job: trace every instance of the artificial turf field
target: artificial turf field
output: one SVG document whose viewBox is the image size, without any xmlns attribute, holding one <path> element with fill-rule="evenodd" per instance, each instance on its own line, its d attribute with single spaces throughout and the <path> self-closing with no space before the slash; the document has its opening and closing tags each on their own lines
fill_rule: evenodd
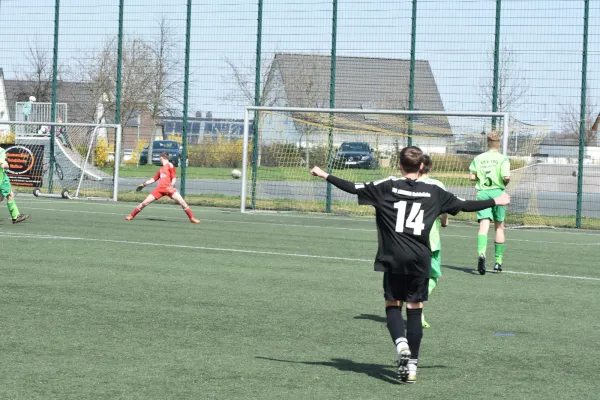
<svg viewBox="0 0 600 400">
<path fill-rule="evenodd" d="M 600 270 L 597 259 L 600 248 L 600 235 L 595 232 L 554 230 L 508 230 L 504 273 L 481 276 L 474 271 L 477 227 L 455 223 L 442 231 L 444 276 L 424 310 L 431 329 L 425 330 L 417 384 L 408 386 L 395 383 L 395 351 L 385 325 L 380 273 L 372 272 L 372 262 L 377 247 L 374 219 L 329 218 L 282 214 L 241 214 L 235 210 L 194 208 L 201 225 L 190 224 L 178 205 L 153 204 L 130 223 L 123 218 L 136 206 L 131 203 L 97 203 L 17 197 L 21 211 L 33 214 L 29 222 L 12 226 L 1 203 L 0 248 L 4 258 L 0 265 L 0 399 L 507 399 L 600 399 L 598 380 L 600 345 Z M 493 241 L 491 237 L 488 258 L 492 260 Z"/>
</svg>

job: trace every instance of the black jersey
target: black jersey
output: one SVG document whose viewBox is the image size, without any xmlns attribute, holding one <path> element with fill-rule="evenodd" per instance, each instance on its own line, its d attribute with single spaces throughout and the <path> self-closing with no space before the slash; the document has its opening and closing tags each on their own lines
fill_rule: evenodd
<svg viewBox="0 0 600 400">
<path fill-rule="evenodd" d="M 426 277 L 430 275 L 431 252 L 429 242 L 429 234 L 436 218 L 443 213 L 455 215 L 460 212 L 463 201 L 452 194 L 434 185 L 419 181 L 403 178 L 390 177 L 376 182 L 357 183 L 356 188 L 359 204 L 375 206 L 376 212 L 376 218 L 379 246 L 375 262 L 375 270 Z"/>
</svg>

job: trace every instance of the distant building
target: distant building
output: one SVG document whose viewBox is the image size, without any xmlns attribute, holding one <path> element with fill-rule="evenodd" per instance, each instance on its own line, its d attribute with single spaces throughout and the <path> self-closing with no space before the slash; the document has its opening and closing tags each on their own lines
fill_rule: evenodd
<svg viewBox="0 0 600 400">
<path fill-rule="evenodd" d="M 537 154 L 532 155 L 538 162 L 554 164 L 574 164 L 578 163 L 579 155 L 579 139 L 575 137 L 557 133 L 553 133 L 546 136 L 540 144 Z M 595 146 L 584 146 L 584 163 L 592 163 L 596 164 L 600 163 L 600 140 L 597 136 Z"/>
<path fill-rule="evenodd" d="M 188 117 L 188 122 L 187 135 L 189 144 L 199 144 L 207 140 L 213 140 L 219 137 L 229 140 L 234 139 L 239 139 L 243 138 L 244 121 L 235 119 L 224 119 L 212 118 L 212 113 L 207 113 L 209 117 Z M 165 117 L 162 121 L 165 138 L 171 135 L 181 136 L 183 132 L 183 117 Z M 252 121 L 250 121 L 249 132 L 252 136 Z"/>
<path fill-rule="evenodd" d="M 360 57 L 341 57 L 336 58 L 335 108 L 408 110 L 410 60 Z M 330 80 L 330 57 L 321 55 L 280 53 L 275 55 L 269 71 L 263 94 L 263 104 L 268 106 L 293 107 L 329 108 Z M 407 143 L 408 125 L 408 116 L 390 116 L 358 114 L 353 115 L 336 116 L 335 124 L 339 128 L 334 136 L 334 145 L 338 146 L 341 142 L 354 140 L 369 141 L 375 147 L 382 147 L 403 146 Z M 261 142 L 266 143 L 284 139 L 300 146 L 309 146 L 327 141 L 329 114 L 302 114 L 294 114 L 295 121 L 286 116 L 278 114 L 264 114 L 261 120 Z M 413 143 L 422 147 L 427 151 L 446 152 L 447 143 L 452 140 L 452 131 L 447 117 L 415 116 L 413 120 Z M 415 64 L 415 87 L 414 110 L 443 111 L 444 107 L 429 61 L 417 60 Z M 372 132 L 373 127 L 389 134 L 376 136 Z"/>
<path fill-rule="evenodd" d="M 75 123 L 99 123 L 101 115 L 104 123 L 114 123 L 114 117 L 104 115 L 102 100 L 95 95 L 89 82 L 79 82 L 57 81 L 57 110 L 56 117 L 64 122 Z M 10 127 L 1 125 L 1 121 L 24 121 L 25 119 L 22 113 L 22 104 L 28 101 L 38 85 L 36 82 L 21 80 L 6 80 L 0 67 L 0 131 L 7 131 Z M 138 137 L 146 142 L 162 138 L 163 132 L 162 127 L 155 122 L 147 111 L 134 111 L 129 119 L 123 122 L 123 149 L 131 149 L 135 147 Z M 50 96 L 47 92 L 44 96 L 37 96 L 32 113 L 28 119 L 31 122 L 47 122 L 51 121 L 50 108 Z"/>
</svg>

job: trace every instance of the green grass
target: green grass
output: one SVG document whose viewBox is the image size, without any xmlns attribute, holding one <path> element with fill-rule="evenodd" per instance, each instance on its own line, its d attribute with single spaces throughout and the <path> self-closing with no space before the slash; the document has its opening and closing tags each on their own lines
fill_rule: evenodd
<svg viewBox="0 0 600 400">
<path fill-rule="evenodd" d="M 397 398 L 426 399 L 597 399 L 598 344 L 600 271 L 596 266 L 599 237 L 595 232 L 547 231 L 508 231 L 504 274 L 480 276 L 473 272 L 477 227 L 454 223 L 443 231 L 443 278 L 424 311 L 432 327 L 424 334 L 418 384 L 409 387 L 392 383 L 394 350 L 385 326 L 380 274 L 371 271 L 376 248 L 376 235 L 372 218 L 324 218 L 279 214 L 240 214 L 232 210 L 194 208 L 201 225 L 188 224 L 182 211 L 174 205 L 153 204 L 130 223 L 122 219 L 134 206 L 129 203 L 95 203 L 18 197 L 20 211 L 33 213 L 30 222 L 12 226 L 7 219 L 0 221 L 0 244 L 11 260 L 0 264 L 0 314 L 2 318 L 2 351 L 0 399 L 372 399 Z M 494 332 L 514 333 L 514 337 L 494 337 Z M 513 272 L 547 274 L 555 276 L 521 275 Z M 590 277 L 594 281 L 559 276 Z"/>
<path fill-rule="evenodd" d="M 572 228 L 576 227 L 576 216 L 550 216 L 509 212 L 506 216 L 505 223 L 510 227 L 541 227 Z M 325 210 L 325 200 L 318 201 L 281 199 L 257 199 L 256 208 L 262 211 L 298 212 L 322 214 Z M 223 208 L 240 209 L 240 197 L 216 194 L 206 194 L 196 195 L 192 194 L 185 197 L 187 203 L 192 206 L 219 207 Z M 356 202 L 348 201 L 332 201 L 331 213 L 338 216 L 348 216 L 367 217 L 375 215 L 374 208 L 367 206 L 359 206 Z M 118 201 L 139 203 L 147 197 L 148 192 L 137 192 L 129 190 L 119 192 Z M 98 190 L 82 189 L 81 198 L 93 198 L 97 197 L 106 199 L 112 197 L 112 192 L 108 190 Z M 581 217 L 581 229 L 600 230 L 600 218 Z M 462 213 L 452 218 L 462 222 L 476 222 L 476 215 L 472 213 Z M 172 200 L 164 196 L 158 203 L 169 204 Z M 248 199 L 248 207 L 250 207 L 250 197 Z"/>
<path fill-rule="evenodd" d="M 310 181 L 314 179 L 309 173 L 307 169 L 297 168 L 271 167 L 260 167 L 257 172 L 260 180 L 267 181 L 298 181 L 303 182 Z M 371 181 L 383 178 L 388 176 L 394 172 L 389 169 L 377 169 L 373 170 L 355 169 L 346 169 L 344 170 L 334 170 L 334 174 L 342 178 L 359 181 Z M 231 179 L 231 172 L 233 168 L 188 167 L 186 173 L 188 179 Z M 158 169 L 158 166 L 150 165 L 144 165 L 137 167 L 120 167 L 119 173 L 122 178 L 146 178 L 154 175 Z M 448 185 L 457 186 L 471 186 L 474 184 L 469 181 L 465 172 L 443 172 L 435 175 L 435 177 L 443 178 Z M 106 172 L 112 174 L 112 168 L 105 168 Z M 249 168 L 248 177 L 250 178 L 251 171 Z M 396 174 L 399 175 L 399 171 L 395 171 Z"/>
</svg>

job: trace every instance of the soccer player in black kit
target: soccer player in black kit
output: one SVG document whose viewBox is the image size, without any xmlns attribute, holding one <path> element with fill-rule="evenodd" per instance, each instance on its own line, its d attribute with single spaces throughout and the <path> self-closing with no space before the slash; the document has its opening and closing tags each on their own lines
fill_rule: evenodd
<svg viewBox="0 0 600 400">
<path fill-rule="evenodd" d="M 429 245 L 429 233 L 436 218 L 443 213 L 455 215 L 462 211 L 473 212 L 495 206 L 508 205 L 511 198 L 505 193 L 494 199 L 475 201 L 466 201 L 434 185 L 418 181 L 420 171 L 423 167 L 422 159 L 423 153 L 419 147 L 409 146 L 400 151 L 400 166 L 402 178 L 391 177 L 374 182 L 360 183 L 352 183 L 329 174 L 315 166 L 310 173 L 326 180 L 343 191 L 358 195 L 358 204 L 374 206 L 376 213 L 376 222 L 378 233 L 378 249 L 374 265 L 375 270 L 384 272 L 383 287 L 386 304 L 387 325 L 398 354 L 398 370 L 400 381 L 408 383 L 416 382 L 418 358 L 423 331 L 421 320 L 423 303 L 428 297 L 428 282 L 430 273 L 431 253 Z M 402 303 L 406 303 L 407 314 L 406 331 L 402 312 Z"/>
</svg>

